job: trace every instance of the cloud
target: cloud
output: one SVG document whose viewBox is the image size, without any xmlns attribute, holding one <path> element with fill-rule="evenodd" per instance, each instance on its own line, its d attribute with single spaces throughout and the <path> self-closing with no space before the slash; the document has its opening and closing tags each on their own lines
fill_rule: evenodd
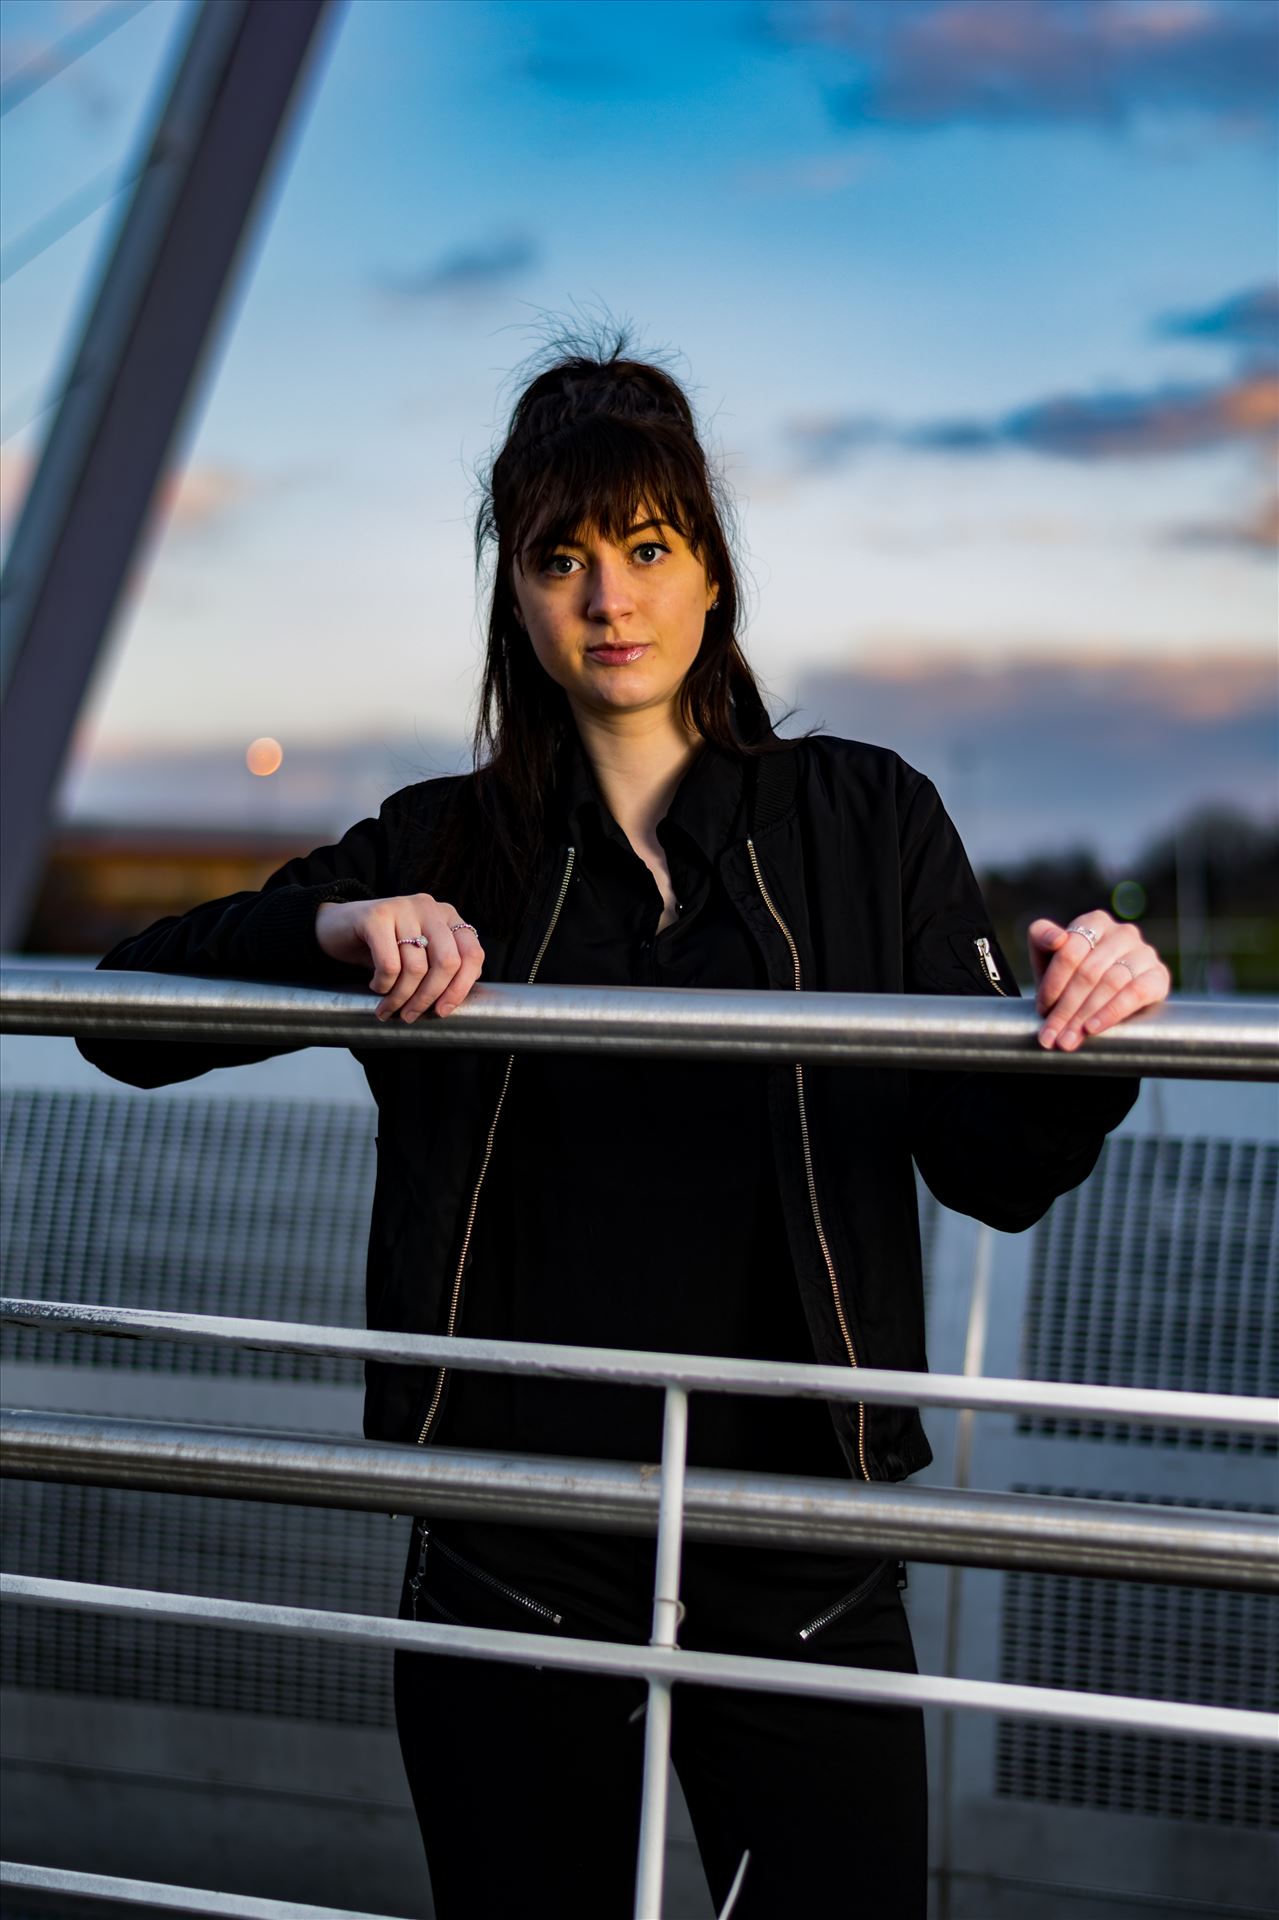
<svg viewBox="0 0 1279 1920">
<path fill-rule="evenodd" d="M 779 47 L 814 50 L 823 57 L 822 75 L 835 117 L 860 126 L 922 130 L 960 123 L 996 125 L 1077 123 L 1116 133 L 1154 115 L 1198 118 L 1236 132 L 1259 134 L 1271 128 L 1277 111 L 1273 77 L 1279 45 L 1279 12 L 1265 0 L 906 0 L 780 0 L 763 10 L 763 31 Z"/>
<path fill-rule="evenodd" d="M 1187 523 L 1170 529 L 1165 537 L 1167 544 L 1174 546 L 1220 548 L 1268 554 L 1279 548 L 1279 493 L 1271 495 L 1254 508 L 1232 519 Z"/>
<path fill-rule="evenodd" d="M 276 488 L 265 478 L 242 469 L 214 466 L 189 466 L 180 472 L 166 477 L 161 487 L 159 511 L 170 527 L 184 532 L 197 530 L 226 519 L 244 501 Z"/>
<path fill-rule="evenodd" d="M 1078 461 L 1159 457 L 1200 452 L 1228 445 L 1272 442 L 1279 419 L 1279 373 L 1261 372 L 1224 382 L 1166 384 L 1150 390 L 1055 395 L 990 418 L 955 418 L 909 427 L 863 414 L 800 416 L 784 424 L 781 433 L 801 472 L 812 474 L 836 469 L 867 447 L 884 445 L 926 452 L 983 454 L 1012 449 Z"/>
<path fill-rule="evenodd" d="M 1218 341 L 1231 349 L 1245 366 L 1254 362 L 1270 367 L 1279 366 L 1279 282 L 1244 290 L 1213 307 L 1165 315 L 1156 323 L 1155 332 L 1164 338 Z"/>
<path fill-rule="evenodd" d="M 1012 411 L 989 422 L 965 421 L 938 424 L 902 433 L 901 443 L 929 450 L 980 451 L 1004 447 L 1016 447 L 1061 458 L 1085 460 L 1158 456 L 1200 451 L 1261 437 L 1271 438 L 1279 421 L 1279 374 L 1261 373 L 1224 383 L 1169 384 L 1144 392 L 1109 391 L 1093 395 L 1059 395 Z"/>
<path fill-rule="evenodd" d="M 862 412 L 827 411 L 792 418 L 781 426 L 781 439 L 791 458 L 790 479 L 835 471 L 869 448 L 879 447 L 974 456 L 1012 450 L 1078 462 L 1167 458 L 1231 447 L 1254 450 L 1268 463 L 1279 429 L 1279 287 L 1269 284 L 1237 291 L 1214 306 L 1161 315 L 1151 329 L 1159 337 L 1223 344 L 1236 364 L 1230 375 L 1209 380 L 1165 382 L 1152 388 L 1049 395 L 990 417 L 949 418 L 909 426 Z M 1164 538 L 1173 546 L 1212 545 L 1257 552 L 1275 547 L 1275 499 L 1269 497 L 1234 520 L 1172 527 Z"/>
<path fill-rule="evenodd" d="M 382 275 L 378 289 L 399 301 L 416 302 L 481 295 L 536 266 L 540 257 L 530 241 L 523 236 L 513 235 L 486 245 L 459 248 L 443 255 L 414 273 Z"/>
<path fill-rule="evenodd" d="M 1218 800 L 1266 817 L 1275 812 L 1274 755 L 1279 722 L 1279 691 L 1271 660 L 1221 650 L 1190 658 L 1036 656 L 987 665 L 912 647 L 896 640 L 891 656 L 799 678 L 799 711 L 787 731 L 818 723 L 833 734 L 886 744 L 935 779 L 974 856 L 986 861 L 1020 856 L 1031 850 L 1091 843 L 1107 858 L 1122 859 L 1196 805 Z"/>
<path fill-rule="evenodd" d="M 78 731 L 59 795 L 58 813 L 65 820 L 231 829 L 250 827 L 314 836 L 342 832 L 354 821 L 376 812 L 385 794 L 411 782 L 469 768 L 469 754 L 464 742 L 443 736 L 351 737 L 320 741 L 294 738 L 267 709 L 260 716 L 261 726 L 278 730 L 285 757 L 278 773 L 266 779 L 252 777 L 244 764 L 250 733 L 216 742 L 95 737 L 87 730 Z"/>
<path fill-rule="evenodd" d="M 1198 658 L 1056 653 L 983 664 L 898 639 L 881 657 L 863 655 L 845 667 L 798 674 L 799 709 L 785 732 L 817 724 L 832 734 L 888 745 L 935 780 L 974 857 L 987 862 L 1089 842 L 1106 858 L 1120 861 L 1198 805 L 1217 800 L 1265 817 L 1274 813 L 1275 674 L 1270 660 L 1223 649 Z M 62 817 L 285 826 L 307 832 L 339 830 L 376 808 L 384 794 L 410 781 L 464 768 L 468 761 L 462 741 L 392 735 L 295 741 L 266 709 L 243 732 L 220 745 L 174 739 L 171 725 L 164 740 L 80 737 L 61 796 Z M 283 768 L 269 783 L 245 773 L 244 752 L 251 731 L 275 731 L 286 750 Z"/>
<path fill-rule="evenodd" d="M 892 442 L 897 436 L 889 424 L 868 415 L 843 415 L 836 413 L 820 413 L 795 417 L 783 426 L 784 437 L 797 456 L 801 469 L 812 474 L 841 467 L 850 456 L 868 446 Z"/>
<path fill-rule="evenodd" d="M 244 501 L 280 491 L 294 483 L 290 476 L 255 474 L 246 469 L 212 465 L 189 465 L 179 472 L 166 474 L 160 485 L 156 517 L 170 530 L 178 534 L 194 533 L 227 520 Z M 0 525 L 7 535 L 17 521 L 34 473 L 34 458 L 22 447 L 0 447 Z"/>
</svg>

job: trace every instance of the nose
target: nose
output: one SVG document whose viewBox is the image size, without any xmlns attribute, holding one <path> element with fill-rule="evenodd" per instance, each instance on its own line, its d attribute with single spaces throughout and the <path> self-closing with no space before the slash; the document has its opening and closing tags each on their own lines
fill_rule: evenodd
<svg viewBox="0 0 1279 1920">
<path fill-rule="evenodd" d="M 608 624 L 625 618 L 634 608 L 634 596 L 625 556 L 608 553 L 597 557 L 590 570 L 587 609 L 587 618 L 602 624 Z"/>
</svg>

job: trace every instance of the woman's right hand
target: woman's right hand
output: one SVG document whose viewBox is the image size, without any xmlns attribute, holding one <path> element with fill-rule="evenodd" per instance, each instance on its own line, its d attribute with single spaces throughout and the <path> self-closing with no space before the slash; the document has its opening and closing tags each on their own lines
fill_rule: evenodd
<svg viewBox="0 0 1279 1920">
<path fill-rule="evenodd" d="M 467 927 L 453 927 L 465 917 L 451 904 L 421 893 L 382 899 L 323 903 L 317 909 L 315 932 L 318 944 L 329 957 L 348 964 L 372 966 L 370 990 L 382 995 L 376 1017 L 386 1021 L 397 1012 L 409 1024 L 434 1003 L 439 1016 L 448 1016 L 465 998 L 483 969 L 484 953 L 476 933 Z M 397 944 L 400 939 L 419 934 L 427 936 L 428 948 Z"/>
</svg>

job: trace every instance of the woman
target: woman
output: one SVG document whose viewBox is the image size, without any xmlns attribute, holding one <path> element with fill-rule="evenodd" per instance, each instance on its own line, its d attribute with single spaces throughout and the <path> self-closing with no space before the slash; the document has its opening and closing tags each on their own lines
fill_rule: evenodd
<svg viewBox="0 0 1279 1920">
<path fill-rule="evenodd" d="M 738 591 L 722 513 L 685 394 L 664 371 L 614 353 L 567 355 L 527 386 L 493 466 L 477 532 L 494 574 L 474 773 L 407 787 L 333 845 L 287 864 L 262 887 L 157 924 L 101 964 L 373 988 L 380 1020 L 452 1015 L 478 980 L 992 995 L 1018 992 L 957 836 L 931 784 L 888 750 L 825 736 L 780 741 L 737 641 Z M 379 1108 L 379 1163 L 368 1263 L 370 1325 L 415 1331 L 911 1369 L 926 1365 L 913 1160 L 939 1200 L 1009 1231 L 1027 1227 L 1086 1173 L 1137 1093 L 1132 1081 L 471 1051 L 374 1048 L 359 1053 Z M 635 1865 L 644 1689 L 636 1682 L 407 1654 L 396 1661 L 396 1717 L 441 1919 L 629 1914 Z M 688 1685 L 676 1690 L 673 1747 L 717 1910 L 749 1850 L 736 1915 L 924 1915 L 926 1881 L 925 1774 L 920 1714 Z M 653 1542 L 426 1517 L 413 1526 L 401 1610 L 415 1618 L 644 1642 L 651 1608 Z M 913 1671 L 899 1563 L 864 1556 L 692 1545 L 685 1552 L 683 1646 Z M 656 1391 L 372 1365 L 365 1432 L 410 1443 L 651 1461 L 661 1449 Z M 688 1456 L 695 1465 L 897 1481 L 932 1458 L 914 1409 L 695 1395 Z M 1067 1049 L 1167 994 L 1168 972 L 1137 932 L 1099 911 L 1029 929 L 1044 1045 Z M 118 1077 L 153 1085 L 267 1051 L 90 1043 L 81 1050 Z"/>
</svg>

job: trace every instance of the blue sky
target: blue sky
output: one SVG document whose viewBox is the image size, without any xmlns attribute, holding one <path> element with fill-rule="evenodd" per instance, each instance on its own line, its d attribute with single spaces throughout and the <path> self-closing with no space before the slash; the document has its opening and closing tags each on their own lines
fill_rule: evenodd
<svg viewBox="0 0 1279 1920">
<path fill-rule="evenodd" d="M 930 659 L 996 673 L 1004 662 L 1112 663 L 1130 699 L 1133 663 L 1221 661 L 1216 700 L 1255 699 L 1255 663 L 1274 653 L 1279 184 L 1274 75 L 1279 11 L 1260 0 L 783 0 L 351 0 L 333 26 L 292 129 L 181 449 L 182 466 L 91 692 L 77 748 L 82 760 L 184 743 L 235 748 L 266 732 L 290 743 L 461 736 L 475 682 L 477 631 L 468 521 L 474 467 L 491 445 L 514 370 L 539 341 L 540 316 L 605 311 L 634 321 L 641 345 L 675 350 L 739 499 L 754 608 L 747 649 L 780 704 L 868 669 L 925 684 Z M 190 15 L 186 0 L 154 0 L 0 121 L 5 252 L 72 195 L 135 157 Z M 21 424 L 55 378 L 121 199 L 14 272 L 3 289 L 2 450 L 10 523 L 43 423 Z M 0 54 L 8 78 L 104 16 L 91 0 L 4 0 Z"/>
</svg>

